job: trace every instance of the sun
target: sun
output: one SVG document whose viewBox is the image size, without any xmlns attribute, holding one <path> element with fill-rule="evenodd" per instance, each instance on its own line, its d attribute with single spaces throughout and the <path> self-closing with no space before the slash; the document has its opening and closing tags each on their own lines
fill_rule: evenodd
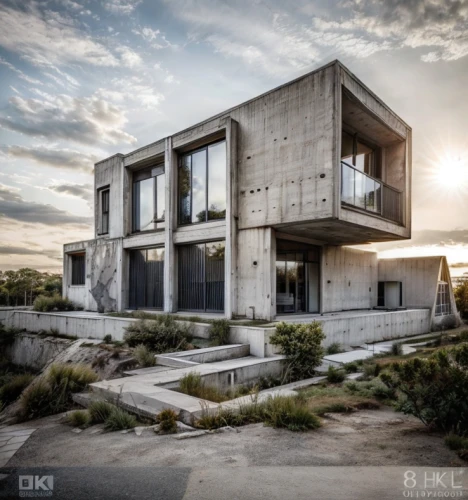
<svg viewBox="0 0 468 500">
<path fill-rule="evenodd" d="M 460 191 L 468 188 L 468 163 L 466 157 L 455 153 L 447 152 L 432 162 L 432 166 L 433 180 L 442 188 L 448 191 Z"/>
</svg>

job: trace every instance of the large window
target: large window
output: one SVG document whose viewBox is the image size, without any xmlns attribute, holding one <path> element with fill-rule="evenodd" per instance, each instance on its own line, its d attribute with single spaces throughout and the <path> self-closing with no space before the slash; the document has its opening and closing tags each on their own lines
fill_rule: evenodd
<svg viewBox="0 0 468 500">
<path fill-rule="evenodd" d="M 222 141 L 181 156 L 179 164 L 178 186 L 179 196 L 179 224 L 187 224 L 205 222 L 218 219 L 224 219 L 226 212 L 226 142 Z"/>
<path fill-rule="evenodd" d="M 86 253 L 79 253 L 70 255 L 71 263 L 71 285 L 78 286 L 85 285 L 85 263 Z"/>
<path fill-rule="evenodd" d="M 225 273 L 224 264 L 225 242 L 211 242 L 201 244 L 180 246 L 178 250 L 178 308 L 182 310 L 205 311 L 224 311 L 224 293 Z"/>
<path fill-rule="evenodd" d="M 377 166 L 377 148 L 372 146 L 359 138 L 358 134 L 351 134 L 343 130 L 342 135 L 341 160 L 353 166 L 357 170 L 371 176 L 378 177 Z"/>
<path fill-rule="evenodd" d="M 164 166 L 157 166 L 135 172 L 133 178 L 133 232 L 154 230 L 164 228 L 165 210 L 165 179 Z"/>
<path fill-rule="evenodd" d="M 110 189 L 106 188 L 99 191 L 100 216 L 100 235 L 108 234 L 109 230 L 109 205 Z"/>
<path fill-rule="evenodd" d="M 143 308 L 149 308 L 162 309 L 164 302 L 164 248 L 150 248 L 146 249 L 139 249 L 130 251 L 130 271 L 129 304 L 130 308 L 134 309 Z"/>
<path fill-rule="evenodd" d="M 438 286 L 437 299 L 435 313 L 436 316 L 440 316 L 447 315 L 451 314 L 451 306 L 449 286 L 447 282 L 439 282 Z"/>
</svg>

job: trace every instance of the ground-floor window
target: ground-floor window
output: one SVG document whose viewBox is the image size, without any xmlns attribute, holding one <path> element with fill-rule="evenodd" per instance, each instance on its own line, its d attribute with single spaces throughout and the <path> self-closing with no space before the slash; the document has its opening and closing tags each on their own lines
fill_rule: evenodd
<svg viewBox="0 0 468 500">
<path fill-rule="evenodd" d="M 451 314 L 451 307 L 449 286 L 447 282 L 439 282 L 438 287 L 437 299 L 435 313 L 436 316 L 446 315 Z"/>
<path fill-rule="evenodd" d="M 221 241 L 191 245 L 183 245 L 178 248 L 178 309 L 183 310 L 219 312 L 224 311 L 224 296 L 225 274 L 224 260 L 225 250 L 225 241 Z"/>
<path fill-rule="evenodd" d="M 86 255 L 83 251 L 83 253 L 78 253 L 70 255 L 71 263 L 71 285 L 78 286 L 85 285 L 86 263 L 85 264 Z"/>
<path fill-rule="evenodd" d="M 402 307 L 403 303 L 403 286 L 402 282 L 398 281 L 378 281 L 378 296 L 377 307 L 385 307 L 391 309 Z"/>
<path fill-rule="evenodd" d="M 276 294 L 277 314 L 308 312 L 319 312 L 319 282 L 320 277 L 319 254 L 319 248 L 314 246 L 283 240 L 277 240 L 277 246 L 276 269 Z"/>
<path fill-rule="evenodd" d="M 149 248 L 145 249 L 130 250 L 129 297 L 129 305 L 131 309 L 146 308 L 162 309 L 164 305 L 164 248 Z"/>
</svg>

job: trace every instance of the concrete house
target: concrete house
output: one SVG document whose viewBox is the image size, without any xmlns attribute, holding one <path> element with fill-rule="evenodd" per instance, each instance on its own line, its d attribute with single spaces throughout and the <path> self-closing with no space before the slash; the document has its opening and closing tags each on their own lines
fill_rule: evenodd
<svg viewBox="0 0 468 500">
<path fill-rule="evenodd" d="M 125 155 L 117 154 L 95 164 L 95 239 L 64 246 L 64 294 L 88 310 L 101 312 L 134 309 L 154 309 L 169 312 L 185 311 L 219 313 L 227 318 L 244 317 L 266 320 L 347 311 L 401 310 L 403 323 L 412 309 L 427 310 L 425 321 L 434 326 L 442 321 L 456 322 L 456 310 L 445 258 L 378 261 L 377 254 L 348 247 L 353 245 L 411 238 L 411 128 L 344 66 L 336 61 L 195 125 Z"/>
</svg>

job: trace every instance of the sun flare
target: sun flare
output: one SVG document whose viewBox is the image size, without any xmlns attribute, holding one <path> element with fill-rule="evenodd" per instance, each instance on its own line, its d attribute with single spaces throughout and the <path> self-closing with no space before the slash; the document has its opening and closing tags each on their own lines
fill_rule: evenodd
<svg viewBox="0 0 468 500">
<path fill-rule="evenodd" d="M 439 186 L 443 187 L 447 190 L 454 191 L 462 190 L 468 188 L 468 163 L 464 156 L 451 153 L 446 153 L 434 162 L 433 171 L 434 181 L 436 181 Z"/>
</svg>

